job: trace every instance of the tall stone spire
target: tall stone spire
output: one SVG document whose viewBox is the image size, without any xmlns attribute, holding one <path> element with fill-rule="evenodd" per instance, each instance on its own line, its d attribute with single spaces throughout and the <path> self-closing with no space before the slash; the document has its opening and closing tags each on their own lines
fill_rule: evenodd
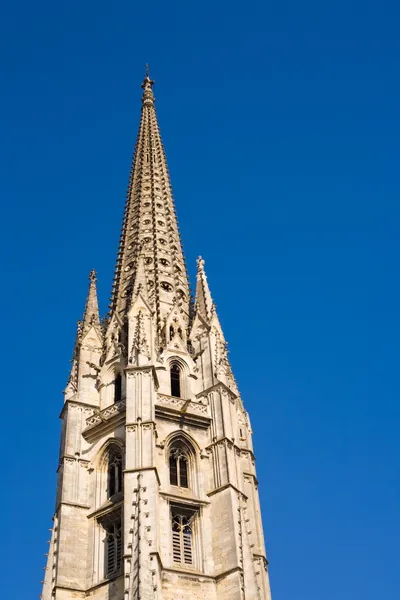
<svg viewBox="0 0 400 600">
<path fill-rule="evenodd" d="M 153 88 L 154 82 L 147 72 L 142 85 L 143 90 L 141 118 L 132 165 L 116 267 L 111 303 L 111 314 L 116 313 L 122 319 L 128 312 L 138 270 L 139 256 L 143 256 L 149 300 L 155 315 L 157 332 L 160 336 L 168 316 L 175 305 L 188 317 L 189 311 L 189 287 L 175 211 L 167 163 L 156 115 Z"/>
</svg>

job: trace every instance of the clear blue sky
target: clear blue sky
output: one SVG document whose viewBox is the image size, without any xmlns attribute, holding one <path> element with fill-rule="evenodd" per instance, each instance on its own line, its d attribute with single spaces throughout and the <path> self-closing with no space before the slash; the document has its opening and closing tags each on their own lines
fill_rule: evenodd
<svg viewBox="0 0 400 600">
<path fill-rule="evenodd" d="M 264 521 L 274 600 L 396 600 L 400 599 L 399 354 L 400 323 L 399 248 L 399 95 L 399 4 L 381 0 L 246 2 L 131 2 L 22 0 L 4 5 L 0 26 L 1 96 L 1 247 L 3 282 L 2 307 L 2 419 L 3 463 L 1 474 L 3 598 L 21 600 L 38 597 L 54 503 L 62 390 L 67 379 L 77 320 L 82 314 L 90 268 L 98 269 L 102 311 L 107 306 L 132 149 L 138 125 L 143 63 L 149 61 L 156 84 L 157 110 L 167 153 L 188 265 L 193 278 L 196 255 L 205 257 L 210 284 L 230 347 L 232 363 L 253 424 Z"/>
</svg>

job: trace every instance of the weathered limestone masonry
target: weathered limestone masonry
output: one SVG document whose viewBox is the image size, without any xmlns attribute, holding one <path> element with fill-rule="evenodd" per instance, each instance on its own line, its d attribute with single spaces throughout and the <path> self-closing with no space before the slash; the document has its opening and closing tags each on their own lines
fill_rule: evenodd
<svg viewBox="0 0 400 600">
<path fill-rule="evenodd" d="M 96 274 L 92 271 L 83 320 L 79 323 L 70 377 L 65 392 L 65 403 L 61 414 L 62 426 L 56 507 L 41 600 L 69 600 L 76 597 L 97 600 L 270 600 L 270 592 L 249 419 L 244 408 L 228 360 L 226 344 L 206 278 L 203 259 L 198 258 L 195 302 L 190 301 L 189 286 L 174 207 L 168 170 L 154 107 L 153 82 L 147 74 L 143 82 L 142 113 L 130 178 L 109 316 L 100 322 L 96 286 Z"/>
</svg>

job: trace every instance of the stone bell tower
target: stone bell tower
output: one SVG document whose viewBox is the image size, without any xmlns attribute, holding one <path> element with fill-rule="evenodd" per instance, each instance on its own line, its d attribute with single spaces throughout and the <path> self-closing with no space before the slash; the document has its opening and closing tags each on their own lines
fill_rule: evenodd
<svg viewBox="0 0 400 600">
<path fill-rule="evenodd" d="M 78 328 L 70 377 L 65 391 L 55 513 L 41 600 L 67 600 L 87 597 L 100 600 L 271 600 L 253 452 L 251 427 L 228 360 L 226 343 L 206 279 L 203 260 L 198 258 L 195 302 L 191 299 L 165 155 L 157 121 L 152 81 L 147 73 L 143 83 L 141 118 L 129 183 L 109 315 L 102 323 L 99 316 L 95 271 L 91 273 L 85 312 Z"/>
</svg>

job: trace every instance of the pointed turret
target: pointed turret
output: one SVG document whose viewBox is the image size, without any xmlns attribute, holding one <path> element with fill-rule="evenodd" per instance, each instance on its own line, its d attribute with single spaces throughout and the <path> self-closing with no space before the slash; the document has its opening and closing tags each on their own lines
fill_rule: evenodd
<svg viewBox="0 0 400 600">
<path fill-rule="evenodd" d="M 100 319 L 98 302 L 96 282 L 97 280 L 97 275 L 95 270 L 92 270 L 89 275 L 89 289 L 84 312 L 82 323 L 82 333 L 86 331 L 89 327 L 93 325 L 100 328 Z"/>
<path fill-rule="evenodd" d="M 66 401 L 79 391 L 84 392 L 83 398 L 92 402 L 94 391 L 92 382 L 95 378 L 99 368 L 100 357 L 102 348 L 102 337 L 97 292 L 96 284 L 97 278 L 95 270 L 92 270 L 89 275 L 89 288 L 82 320 L 78 322 L 70 376 L 64 393 Z M 82 378 L 86 378 L 82 387 Z"/>
<path fill-rule="evenodd" d="M 116 267 L 111 303 L 111 315 L 116 312 L 122 320 L 127 314 L 138 274 L 139 256 L 143 255 L 144 273 L 147 283 L 149 301 L 155 316 L 158 340 L 160 345 L 165 341 L 164 331 L 166 319 L 177 302 L 188 324 L 189 312 L 189 286 L 176 216 L 166 158 L 161 138 L 154 105 L 153 81 L 147 72 L 142 85 L 143 91 L 141 120 L 132 165 Z"/>
<path fill-rule="evenodd" d="M 195 311 L 198 312 L 209 322 L 211 318 L 212 313 L 215 308 L 211 295 L 204 267 L 205 262 L 200 255 L 197 261 L 196 295 L 195 296 Z"/>
<path fill-rule="evenodd" d="M 226 384 L 233 392 L 238 393 L 237 386 L 232 371 L 228 357 L 228 350 L 227 345 L 211 294 L 205 271 L 205 261 L 199 256 L 197 264 L 196 293 L 194 307 L 194 316 L 190 336 L 191 343 L 197 354 L 202 346 L 198 341 L 204 336 L 205 332 L 209 332 L 209 339 L 211 355 L 211 362 L 210 385 L 219 380 Z"/>
</svg>

